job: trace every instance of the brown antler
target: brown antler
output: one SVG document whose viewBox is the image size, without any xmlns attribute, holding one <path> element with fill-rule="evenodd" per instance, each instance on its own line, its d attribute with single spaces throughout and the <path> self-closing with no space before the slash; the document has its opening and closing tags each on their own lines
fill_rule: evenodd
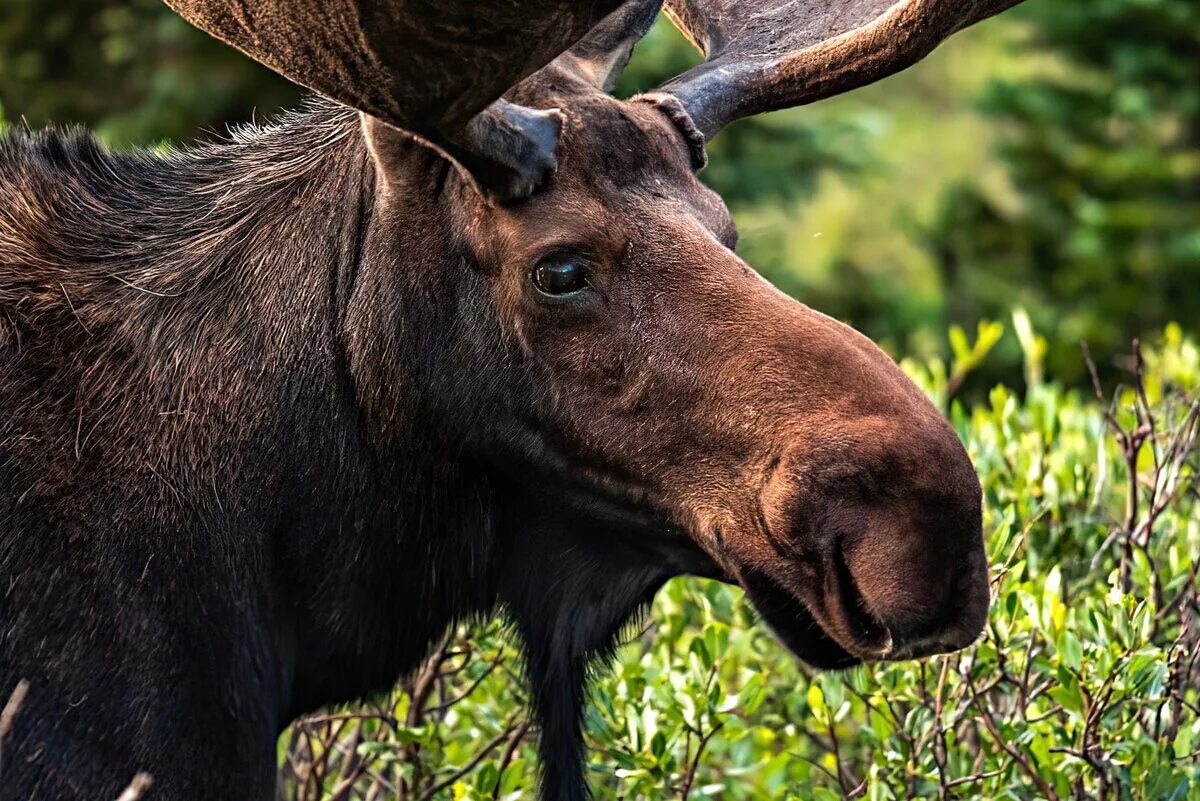
<svg viewBox="0 0 1200 801">
<path fill-rule="evenodd" d="M 707 61 L 668 83 L 662 90 L 679 98 L 701 132 L 710 137 L 736 118 L 813 102 L 881 79 L 916 63 L 953 33 L 1019 3 L 1020 0 L 770 0 L 666 0 L 666 13 L 706 56 Z"/>
<path fill-rule="evenodd" d="M 527 195 L 552 172 L 560 118 L 554 112 L 521 107 L 499 100 L 512 85 L 550 62 L 582 39 L 579 63 L 602 69 L 606 44 L 619 54 L 632 48 L 627 25 L 643 32 L 662 1 L 633 0 L 607 18 L 621 0 L 500 0 L 483 3 L 452 0 L 164 0 L 190 22 L 297 83 L 427 139 L 463 163 L 500 197 Z"/>
</svg>

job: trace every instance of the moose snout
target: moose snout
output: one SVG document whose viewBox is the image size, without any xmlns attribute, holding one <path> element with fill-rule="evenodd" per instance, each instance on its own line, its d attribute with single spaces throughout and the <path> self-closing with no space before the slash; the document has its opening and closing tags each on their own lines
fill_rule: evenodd
<svg viewBox="0 0 1200 801">
<path fill-rule="evenodd" d="M 773 531 L 774 570 L 758 571 L 746 587 L 765 618 L 802 659 L 815 652 L 826 665 L 843 664 L 825 648 L 804 647 L 816 626 L 830 645 L 854 660 L 898 660 L 954 651 L 971 645 L 983 630 L 990 601 L 989 575 L 982 534 L 982 494 L 974 469 L 953 431 L 940 418 L 931 425 L 904 429 L 889 421 L 886 429 L 869 421 L 856 421 L 857 443 L 849 459 L 844 448 L 825 461 L 813 459 L 811 448 L 791 451 L 763 493 L 764 525 Z"/>
<path fill-rule="evenodd" d="M 829 546 L 840 551 L 839 561 L 845 565 L 842 580 L 852 586 L 841 592 L 842 603 L 859 603 L 889 636 L 889 651 L 883 658 L 904 659 L 954 651 L 972 644 L 983 630 L 990 601 L 989 575 L 982 534 L 981 492 L 973 468 L 956 439 L 950 448 L 938 448 L 941 459 L 912 472 L 897 469 L 880 493 L 886 500 L 867 499 L 858 509 L 847 512 L 843 506 L 835 516 L 850 517 L 856 528 L 834 537 Z"/>
<path fill-rule="evenodd" d="M 990 587 L 987 566 L 982 547 L 968 551 L 960 557 L 960 564 L 948 567 L 943 581 L 947 590 L 938 604 L 931 609 L 930 622 L 911 626 L 897 625 L 893 627 L 893 649 L 889 659 L 908 659 L 953 652 L 969 646 L 976 641 L 984 628 L 990 603 Z"/>
<path fill-rule="evenodd" d="M 982 490 L 975 469 L 955 430 L 917 385 L 882 350 L 850 328 L 794 303 L 780 301 L 762 327 L 777 335 L 755 355 L 765 368 L 739 386 L 752 408 L 778 421 L 763 440 L 751 446 L 752 461 L 742 473 L 749 478 L 753 501 L 737 535 L 724 537 L 721 556 L 767 623 L 799 657 L 817 666 L 839 667 L 859 661 L 909 658 L 956 650 L 972 643 L 983 629 L 989 605 L 989 578 L 982 534 Z M 731 360 L 728 370 L 742 369 L 742 361 Z M 813 376 L 820 376 L 819 393 L 813 391 Z"/>
</svg>

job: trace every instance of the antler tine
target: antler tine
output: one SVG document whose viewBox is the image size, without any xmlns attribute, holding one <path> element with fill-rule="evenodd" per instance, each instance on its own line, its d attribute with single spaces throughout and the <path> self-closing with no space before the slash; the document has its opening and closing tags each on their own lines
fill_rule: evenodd
<svg viewBox="0 0 1200 801">
<path fill-rule="evenodd" d="M 622 6 L 607 17 L 574 46 L 556 60 L 555 65 L 568 70 L 603 91 L 611 91 L 617 79 L 631 57 L 635 46 L 647 33 L 662 8 L 663 0 L 627 0 Z"/>
<path fill-rule="evenodd" d="M 662 90 L 676 96 L 689 111 L 699 131 L 710 137 L 733 120 L 759 113 L 805 104 L 874 82 L 920 61 L 953 33 L 1017 4 L 1019 0 L 762 0 L 666 0 L 667 15 L 704 53 L 708 61 L 666 84 Z"/>
<path fill-rule="evenodd" d="M 504 199 L 531 193 L 554 168 L 559 119 L 554 112 L 529 109 L 499 100 L 512 86 L 565 52 L 619 6 L 621 0 L 508 0 L 479 4 L 466 0 L 228 0 L 164 0 L 191 23 L 297 83 L 357 109 L 388 124 L 417 134 L 461 161 L 491 190 Z"/>
</svg>

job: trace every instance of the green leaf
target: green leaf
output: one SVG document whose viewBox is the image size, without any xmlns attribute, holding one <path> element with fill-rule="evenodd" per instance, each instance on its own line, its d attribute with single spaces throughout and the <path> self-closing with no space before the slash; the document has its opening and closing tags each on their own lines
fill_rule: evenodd
<svg viewBox="0 0 1200 801">
<path fill-rule="evenodd" d="M 1073 670 L 1077 672 L 1082 668 L 1082 648 L 1076 636 L 1071 631 L 1064 631 L 1061 641 L 1061 656 L 1064 662 Z"/>
</svg>

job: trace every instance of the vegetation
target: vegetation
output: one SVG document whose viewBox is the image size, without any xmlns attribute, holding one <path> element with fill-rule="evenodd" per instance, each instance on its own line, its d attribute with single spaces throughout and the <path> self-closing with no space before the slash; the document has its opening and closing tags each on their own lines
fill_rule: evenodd
<svg viewBox="0 0 1200 801">
<path fill-rule="evenodd" d="M 813 676 L 776 644 L 735 588 L 697 580 L 672 581 L 597 685 L 586 723 L 598 798 L 791 798 L 1200 799 L 1200 587 L 1200 497 L 1196 481 L 1200 350 L 1171 319 L 1191 325 L 1200 312 L 1200 6 L 1192 0 L 1031 0 L 1021 10 L 962 34 L 917 69 L 841 99 L 737 123 L 713 142 L 707 180 L 727 197 L 742 230 L 741 254 L 786 291 L 856 325 L 907 360 L 906 368 L 948 411 L 982 476 L 995 595 L 986 638 L 974 649 L 947 657 Z M 89 123 L 114 147 L 186 139 L 296 102 L 295 88 L 185 26 L 154 0 L 7 0 L 0 22 L 0 101 L 10 120 Z M 527 723 L 516 645 L 501 621 L 457 632 L 389 696 L 353 709 L 329 710 L 298 722 L 278 743 L 285 794 L 291 799 L 517 799 L 532 792 L 536 734 Z M 684 41 L 660 23 L 620 84 L 625 94 L 650 88 L 696 59 Z M 1078 347 L 1083 338 L 1094 344 L 1096 384 Z M 1141 335 L 1153 346 L 1121 356 L 1131 338 Z"/>
<path fill-rule="evenodd" d="M 168 10 L 160 0 L 62 0 L 46 3 L 39 0 L 5 0 L 0 26 L 0 106 L 11 120 L 24 120 L 35 128 L 51 123 L 89 125 L 113 146 L 150 145 L 164 139 L 183 141 L 250 119 L 255 109 L 268 113 L 297 102 L 303 94 L 288 82 L 196 30 Z"/>
<path fill-rule="evenodd" d="M 948 295 L 955 298 L 955 316 L 965 319 L 1006 313 L 1015 299 L 1028 306 L 1035 322 L 1058 344 L 1048 355 L 1055 374 L 1073 380 L 1082 378 L 1074 344 L 1085 338 L 1102 353 L 1115 353 L 1131 335 L 1168 319 L 1195 320 L 1200 313 L 1200 295 L 1194 291 L 1200 272 L 1200 52 L 1200 5 L 1188 0 L 1094 0 L 1090 2 L 1035 2 L 1022 12 L 1035 26 L 1030 47 L 1057 57 L 1054 65 L 1032 75 L 1007 77 L 992 83 L 977 98 L 981 109 L 1001 130 L 995 153 L 1011 181 L 1016 203 L 996 197 L 975 181 L 959 181 L 945 191 L 921 236 L 939 266 Z"/>
<path fill-rule="evenodd" d="M 1018 312 L 1014 338 L 1025 349 L 1028 383 L 1023 394 L 999 386 L 971 409 L 952 402 L 951 416 L 981 474 L 986 500 L 985 528 L 993 569 L 994 599 L 986 635 L 975 648 L 951 656 L 813 675 L 773 641 L 736 588 L 694 579 L 672 581 L 597 685 L 586 721 L 596 795 L 601 799 L 834 799 L 839 798 L 1200 799 L 1200 510 L 1194 450 L 1200 430 L 1200 395 L 1183 390 L 1200 385 L 1200 349 L 1172 325 L 1155 347 L 1126 358 L 1127 380 L 1103 398 L 1042 379 L 1043 344 Z M 372 705 L 312 716 L 297 723 L 279 743 L 288 799 L 515 799 L 528 797 L 535 780 L 535 734 L 527 727 L 515 644 L 500 622 L 458 632 L 436 650 L 421 672 Z M 948 381 L 980 354 L 967 347 L 954 362 L 906 363 L 909 370 L 935 398 L 944 399 Z"/>
</svg>

